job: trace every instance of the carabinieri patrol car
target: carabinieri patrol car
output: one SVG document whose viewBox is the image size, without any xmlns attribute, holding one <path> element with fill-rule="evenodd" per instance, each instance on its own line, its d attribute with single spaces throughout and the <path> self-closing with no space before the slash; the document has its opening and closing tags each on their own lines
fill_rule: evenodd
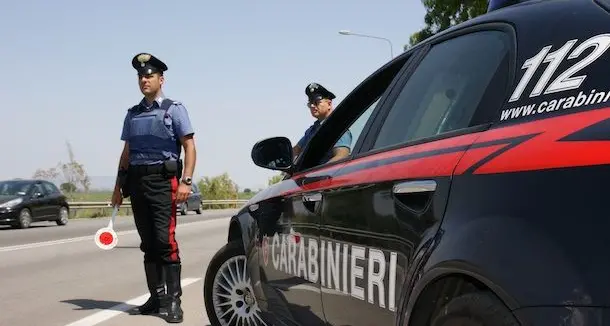
<svg viewBox="0 0 610 326">
<path fill-rule="evenodd" d="M 293 163 L 290 141 L 284 137 L 267 138 L 253 145 L 252 158 L 256 165 L 286 173 L 284 180 L 257 194 L 230 222 L 228 243 L 216 254 L 207 270 L 204 293 L 207 312 L 213 325 L 406 325 L 410 326 L 471 325 L 574 325 L 585 326 L 610 325 L 610 88 L 610 0 L 491 1 L 488 13 L 433 36 L 379 68 L 346 96 Z M 320 165 L 323 156 L 348 128 L 354 136 L 349 159 Z"/>
</svg>

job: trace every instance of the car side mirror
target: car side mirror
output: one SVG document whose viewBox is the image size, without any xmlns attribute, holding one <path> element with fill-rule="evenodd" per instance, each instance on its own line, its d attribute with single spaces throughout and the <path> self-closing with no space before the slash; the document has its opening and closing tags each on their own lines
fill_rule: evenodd
<svg viewBox="0 0 610 326">
<path fill-rule="evenodd" d="M 39 198 L 43 197 L 42 193 L 38 192 L 36 192 L 33 194 L 33 198 Z"/>
<path fill-rule="evenodd" d="M 293 167 L 293 154 L 292 145 L 289 139 L 285 137 L 275 137 L 262 140 L 256 143 L 253 147 L 251 154 L 252 160 L 257 166 L 273 170 L 277 170 L 289 173 Z"/>
</svg>

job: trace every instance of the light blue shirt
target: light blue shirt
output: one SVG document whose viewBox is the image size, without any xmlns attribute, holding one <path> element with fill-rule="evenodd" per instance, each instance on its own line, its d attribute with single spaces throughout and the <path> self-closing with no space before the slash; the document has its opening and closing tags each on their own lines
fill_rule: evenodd
<svg viewBox="0 0 610 326">
<path fill-rule="evenodd" d="M 321 164 L 327 163 L 333 156 L 333 151 L 335 148 L 344 147 L 351 149 L 352 137 L 351 131 L 348 129 L 335 144 L 332 149 L 328 151 L 322 160 Z M 297 145 L 303 150 L 307 144 L 311 139 L 315 133 L 320 127 L 322 123 L 318 119 L 306 130 L 303 137 L 298 141 Z"/>
</svg>

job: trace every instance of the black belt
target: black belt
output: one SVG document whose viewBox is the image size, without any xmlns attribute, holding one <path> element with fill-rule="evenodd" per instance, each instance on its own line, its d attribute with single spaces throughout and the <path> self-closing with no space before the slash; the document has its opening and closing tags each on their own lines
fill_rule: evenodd
<svg viewBox="0 0 610 326">
<path fill-rule="evenodd" d="M 135 175 L 143 175 L 162 174 L 166 172 L 164 164 L 155 164 L 153 165 L 130 165 L 129 168 L 129 173 Z"/>
</svg>

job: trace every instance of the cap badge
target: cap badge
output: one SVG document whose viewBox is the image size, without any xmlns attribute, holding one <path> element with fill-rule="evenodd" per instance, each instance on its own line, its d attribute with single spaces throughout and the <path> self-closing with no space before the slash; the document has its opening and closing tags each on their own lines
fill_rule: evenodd
<svg viewBox="0 0 610 326">
<path fill-rule="evenodd" d="M 140 63 L 141 67 L 144 67 L 146 62 L 148 62 L 150 60 L 151 56 L 150 54 L 140 54 L 137 58 L 137 59 Z"/>
</svg>

